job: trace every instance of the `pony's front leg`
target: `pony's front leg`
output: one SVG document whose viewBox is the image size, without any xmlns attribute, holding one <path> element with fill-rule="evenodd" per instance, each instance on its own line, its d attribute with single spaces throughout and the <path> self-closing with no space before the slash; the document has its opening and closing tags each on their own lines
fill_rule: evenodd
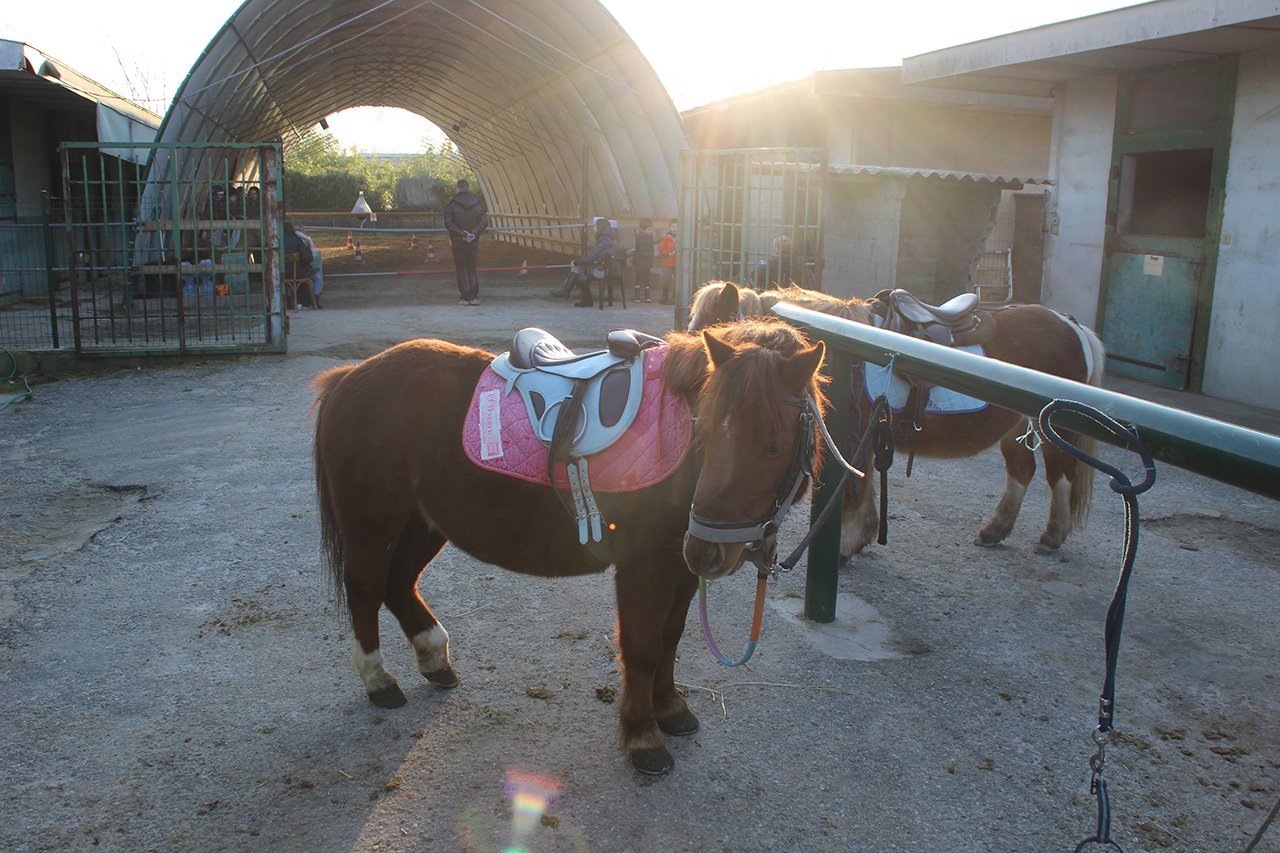
<svg viewBox="0 0 1280 853">
<path fill-rule="evenodd" d="M 635 768 L 645 774 L 665 774 L 675 765 L 656 722 L 654 697 L 664 657 L 664 626 L 672 599 L 672 584 L 648 567 L 634 561 L 617 563 L 616 592 L 618 611 L 617 631 L 623 689 L 619 709 L 621 743 Z"/>
<path fill-rule="evenodd" d="M 841 540 L 840 552 L 842 559 L 848 560 L 851 556 L 857 554 L 877 536 L 879 524 L 879 514 L 876 500 L 875 471 L 868 464 L 868 474 L 860 481 L 846 486 L 842 511 Z"/>
<path fill-rule="evenodd" d="M 663 654 L 655 679 L 653 695 L 654 716 L 659 729 L 665 734 L 675 736 L 688 736 L 699 730 L 699 721 L 689 708 L 685 699 L 676 688 L 674 670 L 679 642 L 683 635 L 690 603 L 697 588 L 697 578 L 687 570 L 681 554 L 673 555 L 673 570 L 678 572 L 678 581 L 674 591 L 663 634 Z"/>
</svg>

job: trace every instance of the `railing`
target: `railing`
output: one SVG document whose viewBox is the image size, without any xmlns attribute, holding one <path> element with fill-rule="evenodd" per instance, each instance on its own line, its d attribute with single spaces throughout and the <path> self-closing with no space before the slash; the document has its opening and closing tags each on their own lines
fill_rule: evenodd
<svg viewBox="0 0 1280 853">
<path fill-rule="evenodd" d="M 564 216 L 511 214 L 490 212 L 490 227 L 487 233 L 490 238 L 530 248 L 572 255 L 580 255 L 594 234 L 590 223 L 584 224 L 578 217 Z M 294 211 L 289 214 L 294 224 L 312 231 L 348 231 L 357 236 L 364 232 L 401 232 L 421 234 L 425 237 L 445 235 L 443 211 L 400 211 L 378 212 L 375 220 L 342 211 Z"/>
<path fill-rule="evenodd" d="M 780 302 L 772 311 L 827 344 L 831 406 L 825 418 L 834 441 L 847 447 L 853 359 L 884 365 L 892 361 L 896 369 L 1034 418 L 1053 399 L 1070 399 L 1096 408 L 1117 420 L 1133 425 L 1155 458 L 1195 473 L 1274 499 L 1280 499 L 1280 437 L 1252 430 L 1124 395 Z M 834 619 L 840 537 L 840 514 L 833 513 L 809 548 L 804 614 L 816 622 L 829 622 Z M 1057 425 L 1115 444 L 1115 437 L 1088 419 L 1063 412 Z M 814 496 L 812 512 L 815 519 L 829 500 L 843 500 L 834 482 L 822 483 Z"/>
</svg>

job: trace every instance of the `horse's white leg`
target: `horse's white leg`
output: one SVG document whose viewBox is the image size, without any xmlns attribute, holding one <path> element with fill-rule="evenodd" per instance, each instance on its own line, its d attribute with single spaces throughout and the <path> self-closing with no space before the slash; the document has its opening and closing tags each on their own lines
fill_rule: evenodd
<svg viewBox="0 0 1280 853">
<path fill-rule="evenodd" d="M 1057 551 L 1072 528 L 1070 504 L 1071 484 L 1067 477 L 1061 476 L 1050 484 L 1050 502 L 1047 524 L 1035 548 L 1037 554 L 1050 554 Z"/>
<path fill-rule="evenodd" d="M 1006 474 L 1006 488 L 993 514 L 974 540 L 974 544 L 982 546 L 993 546 L 1004 540 L 1012 530 L 1021 508 L 1028 486 L 1036 468 L 1035 454 L 1019 443 L 1014 433 L 1021 430 L 1014 430 L 1004 436 L 999 444 L 1005 460 Z"/>
<path fill-rule="evenodd" d="M 876 501 L 875 471 L 869 467 L 868 475 L 857 485 L 858 493 L 852 497 L 846 489 L 842 514 L 840 557 L 846 560 L 858 553 L 876 537 L 879 524 L 878 505 Z"/>
<path fill-rule="evenodd" d="M 363 682 L 366 692 L 375 705 L 386 708 L 399 707 L 407 701 L 396 680 L 385 667 L 380 650 L 376 648 L 370 652 L 365 652 L 357 638 L 352 659 L 353 667 Z"/>
<path fill-rule="evenodd" d="M 1084 527 L 1089 512 L 1095 471 L 1091 466 L 1054 446 L 1046 445 L 1043 449 L 1047 480 L 1051 491 L 1049 514 L 1046 527 L 1035 550 L 1042 555 L 1057 552 L 1071 531 Z M 1063 437 L 1087 454 L 1096 455 L 1097 440 L 1069 433 Z"/>
<path fill-rule="evenodd" d="M 419 672 L 437 687 L 449 687 L 456 686 L 458 682 L 456 672 L 452 666 L 449 654 L 449 640 L 447 631 L 437 622 L 434 626 L 413 636 L 410 641 L 417 657 Z"/>
</svg>

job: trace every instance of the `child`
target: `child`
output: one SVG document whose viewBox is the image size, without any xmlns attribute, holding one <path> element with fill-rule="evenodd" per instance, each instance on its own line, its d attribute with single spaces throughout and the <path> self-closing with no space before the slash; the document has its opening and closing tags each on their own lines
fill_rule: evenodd
<svg viewBox="0 0 1280 853">
<path fill-rule="evenodd" d="M 662 284 L 663 288 L 661 300 L 662 304 L 670 304 L 672 300 L 675 274 L 677 245 L 676 241 L 677 223 L 673 220 L 667 232 L 662 238 L 658 252 L 663 260 L 663 271 Z"/>
<path fill-rule="evenodd" d="M 652 303 L 650 281 L 651 269 L 654 251 L 654 236 L 652 230 L 653 223 L 649 218 L 640 220 L 638 229 L 635 235 L 635 244 L 633 262 L 635 269 L 633 302 L 637 303 L 641 302 L 643 288 L 643 302 Z"/>
</svg>

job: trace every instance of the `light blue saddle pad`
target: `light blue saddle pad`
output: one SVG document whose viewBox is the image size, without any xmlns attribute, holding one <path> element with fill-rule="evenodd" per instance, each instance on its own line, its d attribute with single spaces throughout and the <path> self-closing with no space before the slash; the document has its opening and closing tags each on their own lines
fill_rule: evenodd
<svg viewBox="0 0 1280 853">
<path fill-rule="evenodd" d="M 890 373 L 889 367 L 864 363 L 864 391 L 869 399 L 873 400 L 883 393 L 886 397 L 893 412 L 900 412 L 905 408 L 910 390 L 908 382 L 896 373 Z M 977 412 L 989 405 L 984 401 L 941 386 L 933 386 L 930 390 L 925 412 L 929 414 L 956 414 Z M 977 355 L 985 355 L 984 349 L 979 345 L 954 347 Z"/>
</svg>

